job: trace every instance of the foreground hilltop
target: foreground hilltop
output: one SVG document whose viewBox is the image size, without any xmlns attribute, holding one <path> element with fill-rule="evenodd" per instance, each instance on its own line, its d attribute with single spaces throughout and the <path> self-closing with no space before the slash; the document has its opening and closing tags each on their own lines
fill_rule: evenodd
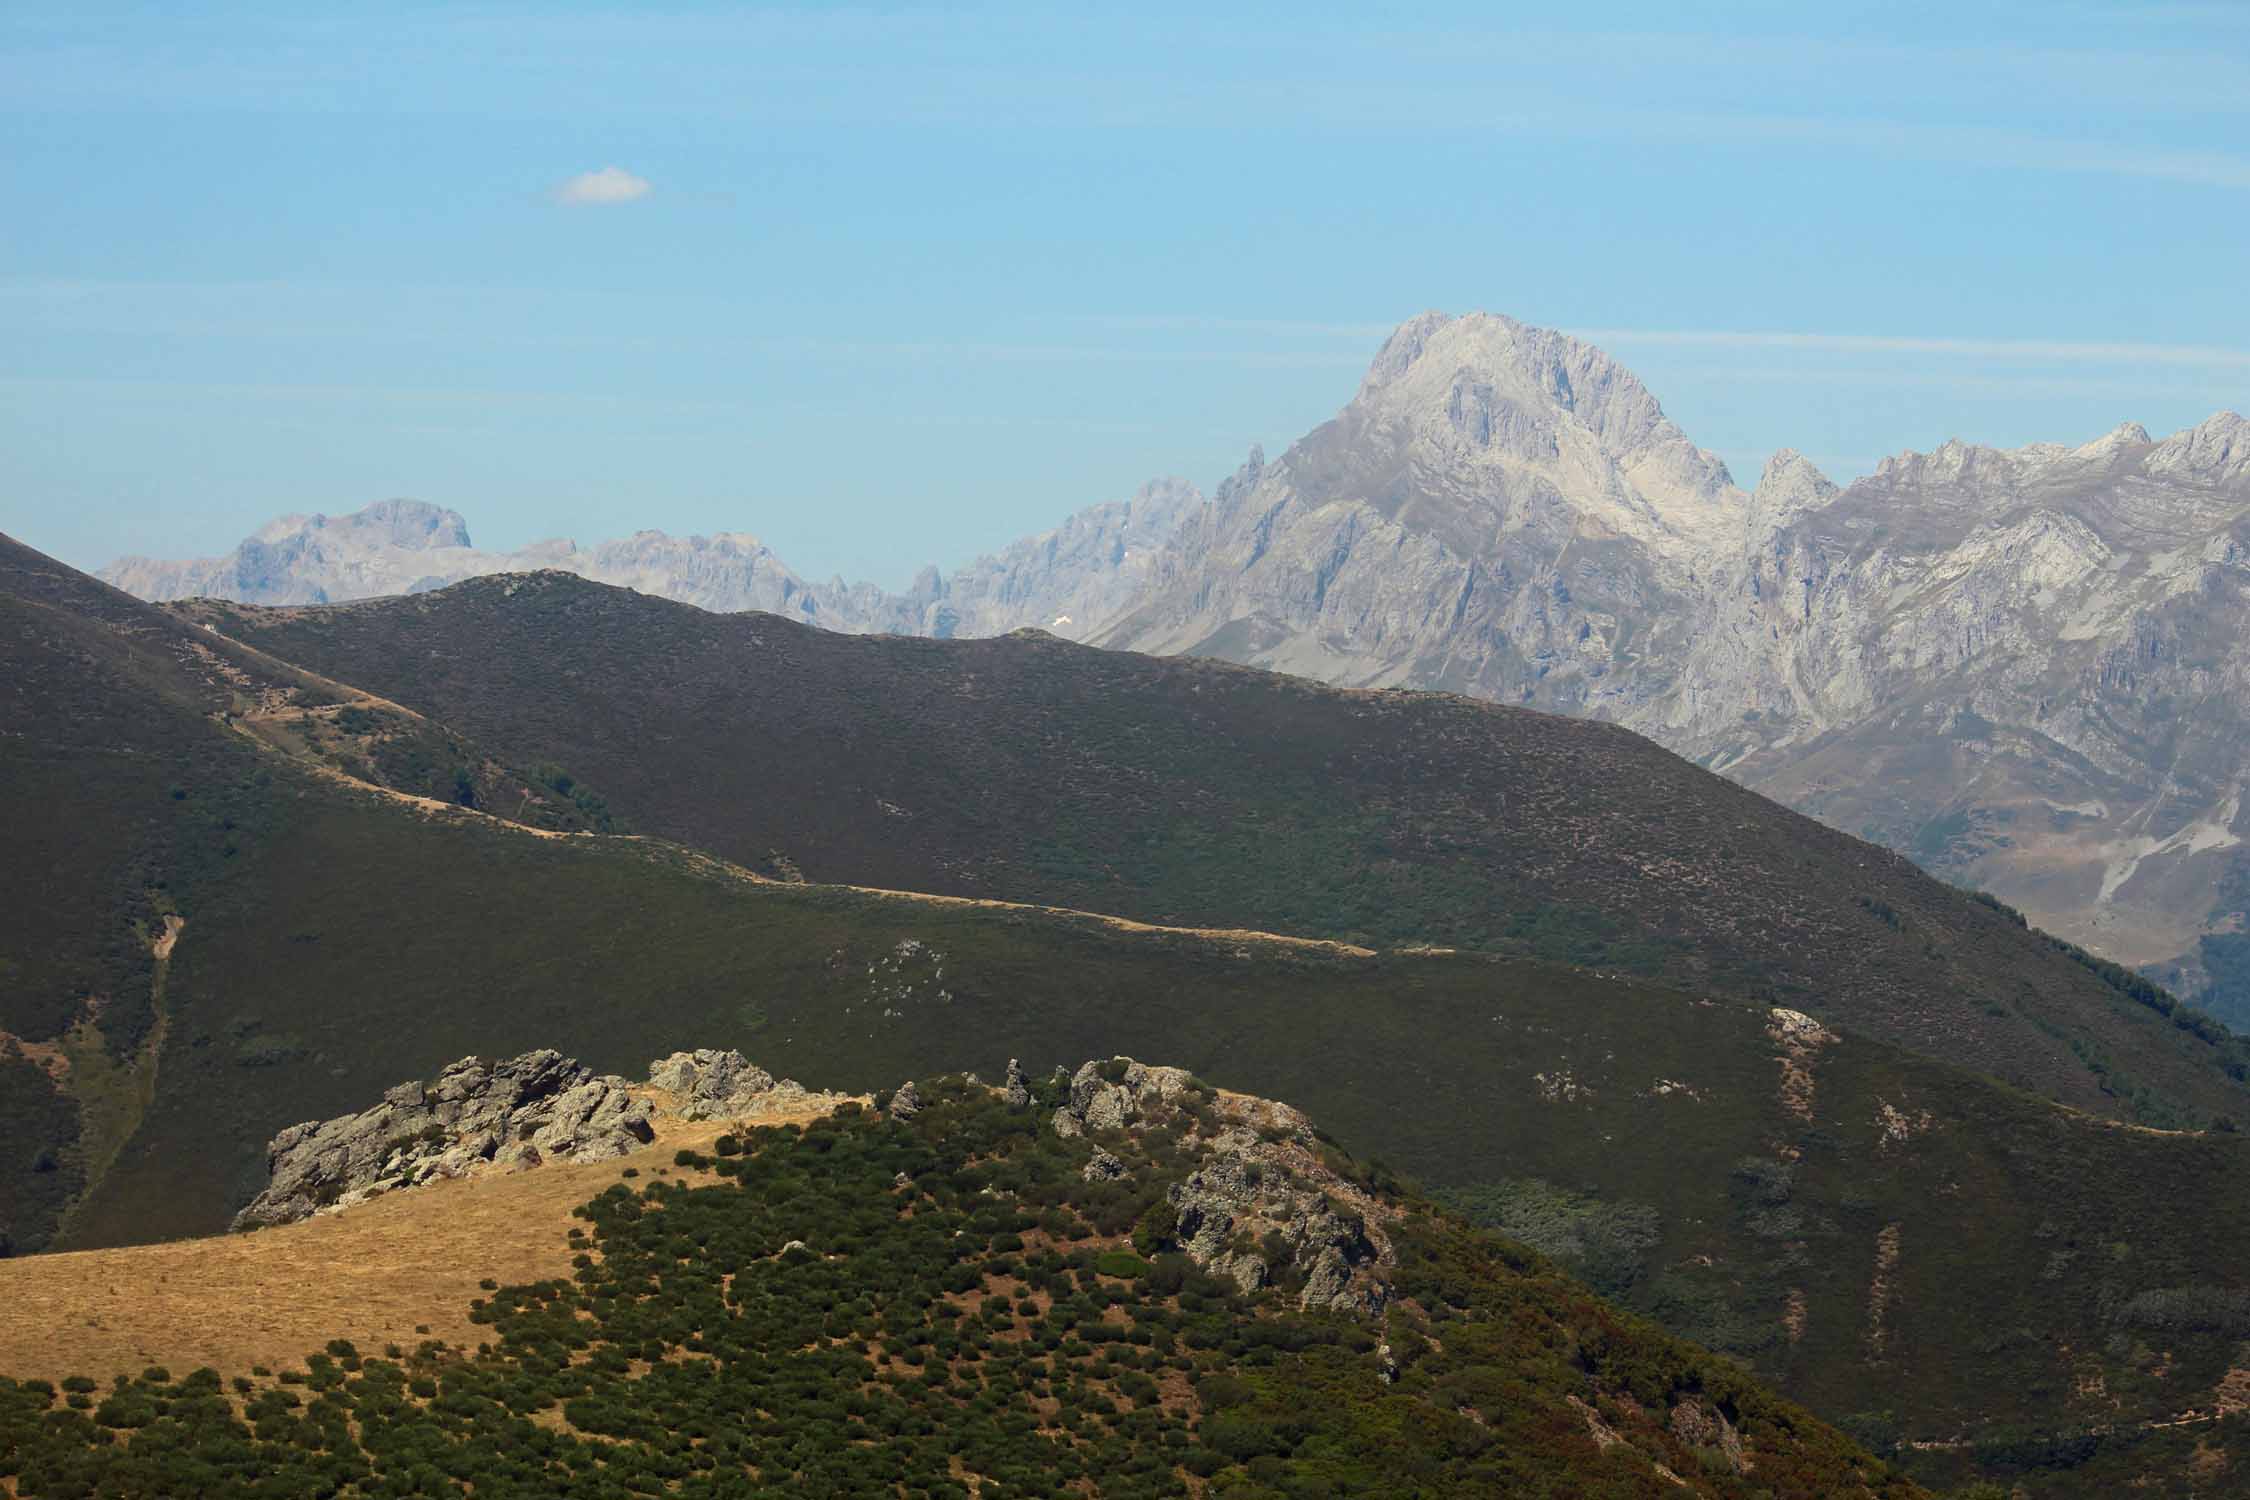
<svg viewBox="0 0 2250 1500">
<path fill-rule="evenodd" d="M 1307 1493 L 1908 1497 L 1922 1492 L 1836 1433 L 1712 1357 L 1613 1312 L 1530 1253 L 1472 1229 L 1343 1155 L 1288 1106 L 1209 1088 L 1184 1072 L 1115 1058 L 1043 1081 L 929 1078 L 798 1125 L 740 1125 L 658 1170 L 604 1163 L 612 1183 L 578 1209 L 579 1227 L 533 1226 L 577 1250 L 571 1273 L 488 1289 L 471 1310 L 486 1339 L 474 1353 L 435 1339 L 374 1351 L 342 1337 L 281 1372 L 147 1369 L 96 1399 L 89 1378 L 0 1380 L 0 1467 L 20 1495 L 212 1493 L 254 1483 L 263 1494 L 817 1494 L 1042 1495 L 1092 1482 L 1105 1497 Z M 317 1231 L 320 1224 L 262 1231 L 251 1243 Z"/>
<path fill-rule="evenodd" d="M 2245 1055 L 2216 1023 L 2184 1014 L 2157 988 L 2091 961 L 1889 853 L 1783 809 L 1618 727 L 1444 695 L 1353 691 L 1219 663 L 1095 650 L 1038 634 L 953 642 L 833 635 L 760 614 L 718 615 L 557 573 L 476 580 L 427 595 L 295 611 L 206 603 L 172 607 L 174 616 L 375 691 L 523 758 L 572 766 L 635 825 L 777 876 L 1103 910 L 1157 923 L 1245 927 L 1382 946 L 1433 945 L 1529 954 L 1696 984 L 1814 1012 L 1941 1058 L 1971 1057 L 2012 1083 L 2088 1109 L 2168 1127 L 2244 1112 Z"/>
</svg>

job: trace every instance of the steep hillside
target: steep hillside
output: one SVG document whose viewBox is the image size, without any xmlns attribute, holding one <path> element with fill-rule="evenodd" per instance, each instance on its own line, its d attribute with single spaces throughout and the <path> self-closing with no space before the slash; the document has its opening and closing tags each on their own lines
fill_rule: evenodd
<svg viewBox="0 0 2250 1500">
<path fill-rule="evenodd" d="M 1751 495 L 1686 440 L 1632 375 L 1591 345 L 1495 316 L 1413 319 L 1389 339 L 1348 407 L 1270 464 L 1252 463 L 1184 522 L 1148 570 L 1142 598 L 1085 638 L 1107 645 L 1214 655 L 1352 684 L 1439 687 L 1623 723 L 1768 795 L 1998 894 L 2059 934 L 2250 1018 L 2250 872 L 2238 830 L 2245 761 L 2244 563 L 2250 537 L 2250 422 L 2230 411 L 2158 441 L 2130 422 L 2091 442 L 1999 450 L 1959 442 L 1886 460 L 1874 474 L 1840 490 L 1795 453 L 1777 453 Z"/>
<path fill-rule="evenodd" d="M 1139 1496 L 1484 1493 L 1538 1496 L 1910 1497 L 1920 1491 L 1853 1444 L 1720 1361 L 1603 1306 L 1534 1257 L 1398 1193 L 1317 1137 L 1297 1111 L 1118 1059 L 1034 1091 L 934 1078 L 882 1115 L 849 1101 L 828 1119 L 726 1136 L 643 1187 L 617 1181 L 582 1207 L 574 1272 L 496 1288 L 471 1311 L 492 1335 L 474 1354 L 433 1340 L 376 1351 L 339 1338 L 282 1372 L 148 1369 L 94 1402 L 91 1380 L 0 1382 L 0 1471 L 24 1497 L 209 1493 L 255 1486 L 256 1494 L 727 1495 Z"/>
<path fill-rule="evenodd" d="M 2000 892 L 2046 926 L 2130 964 L 2161 964 L 2184 995 L 2221 980 L 2217 1002 L 2243 1020 L 2230 959 L 2249 903 L 2238 823 L 2245 762 L 2243 623 L 2250 615 L 2243 565 L 2250 539 L 2250 422 L 2224 414 L 2158 442 L 2131 425 L 2076 448 L 2048 443 L 2005 452 L 1958 443 L 1896 458 L 1777 531 L 1714 628 L 1738 640 L 1763 639 L 1784 690 L 1753 702 L 1759 715 L 1723 725 L 1714 717 L 1652 732 L 1792 805 L 1910 852 L 1930 867 Z"/>
<path fill-rule="evenodd" d="M 1240 926 L 1392 946 L 1419 943 L 1525 953 L 1696 983 L 1795 1006 L 1940 1057 L 1974 1056 L 2009 1081 L 2091 1109 L 2170 1126 L 2243 1111 L 2240 1051 L 2215 1024 L 2174 1010 L 2169 996 L 2100 970 L 1889 854 L 1786 811 L 1619 728 L 1433 694 L 1349 692 L 1212 662 L 1097 651 L 1037 635 L 954 643 L 830 635 L 757 614 L 721 616 L 552 573 L 476 581 L 425 596 L 298 611 L 203 603 L 174 607 L 181 617 L 378 691 L 519 755 L 571 765 L 602 787 L 636 826 L 769 872 L 824 881 L 1067 905 L 1173 924 Z"/>
<path fill-rule="evenodd" d="M 1695 448 L 1633 375 L 1597 349 L 1556 333 L 1481 314 L 1454 320 L 1431 312 L 1402 325 L 1378 353 L 1352 402 L 1269 464 L 1253 460 L 1186 521 L 1152 566 L 1146 595 L 1090 639 L 1132 649 L 1220 656 L 1348 684 L 1439 687 L 1577 712 L 1658 694 L 1695 648 L 1694 613 L 1712 557 L 1738 544 L 1751 508 L 1719 460 Z"/>
<path fill-rule="evenodd" d="M 2118 1424 L 2183 1420 L 2199 1435 L 2232 1389 L 2245 1283 L 2234 1250 L 2250 1232 L 2250 1156 L 2234 1134 L 2160 1134 L 2084 1117 L 1880 1043 L 1848 1020 L 1831 1027 L 1629 979 L 1497 955 L 1369 950 L 1247 933 L 1179 931 L 998 903 L 758 881 L 713 858 L 648 838 L 554 837 L 476 811 L 365 787 L 189 712 L 179 722 L 233 753 L 158 789 L 159 808 L 224 806 L 224 843 L 174 880 L 162 987 L 147 986 L 147 1037 L 120 1075 L 133 1089 L 66 1095 L 72 1118 L 104 1121 L 116 1149 L 66 1225 L 65 1244 L 89 1248 L 217 1230 L 264 1184 L 268 1140 L 471 1053 L 501 1057 L 549 1043 L 617 1073 L 685 1045 L 738 1046 L 775 1069 L 856 1089 L 884 1088 L 910 1072 L 1129 1053 L 1163 1056 L 1309 1108 L 1331 1128 L 1494 1224 L 1542 1245 L 1629 1307 L 1742 1361 L 1871 1441 L 1969 1445 L 1899 1451 L 1902 1463 L 2050 1476 L 2121 1458 Z M 8 845 L 10 891 L 119 879 L 100 842 Z M 91 765 L 46 787 L 41 815 L 98 828 L 119 785 Z M 162 701 L 130 683 L 81 673 L 80 722 L 159 722 Z M 1275 694 L 1408 710 L 1404 697 L 1347 697 L 1204 663 L 1137 664 Z M 85 960 L 67 944 L 17 932 L 7 956 Z M 1513 717 L 1653 753 L 1616 730 Z M 2119 1010 L 2153 1039 L 2172 1028 L 2152 1009 Z M 1134 662 L 1071 650 L 1063 661 Z"/>
<path fill-rule="evenodd" d="M 186 920 L 223 890 L 318 783 L 354 778 L 389 795 L 479 807 L 546 831 L 614 826 L 600 800 L 553 767 L 517 771 L 420 715 L 186 625 L 0 536 L 0 783 L 8 798 L 7 854 L 0 862 L 0 1126 L 14 1158 L 0 1175 L 0 1241 L 26 1250 L 47 1243 L 64 1208 L 113 1161 L 149 1106 L 157 1052 L 164 1046 L 168 961 Z"/>
</svg>

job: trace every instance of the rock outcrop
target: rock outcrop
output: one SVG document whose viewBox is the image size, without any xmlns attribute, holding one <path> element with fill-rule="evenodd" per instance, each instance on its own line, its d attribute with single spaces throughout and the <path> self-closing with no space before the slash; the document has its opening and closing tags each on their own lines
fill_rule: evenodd
<svg viewBox="0 0 2250 1500">
<path fill-rule="evenodd" d="M 652 1107 L 621 1078 L 599 1075 L 549 1048 L 493 1064 L 472 1055 L 453 1064 L 428 1084 L 409 1082 L 393 1087 L 374 1108 L 338 1119 L 300 1123 L 279 1133 L 269 1146 L 269 1184 L 233 1221 L 237 1230 L 294 1222 L 320 1212 L 344 1208 L 396 1189 L 482 1170 L 521 1169 L 550 1161 L 593 1162 L 624 1155 L 653 1139 Z"/>
<path fill-rule="evenodd" d="M 1192 1077 L 1183 1069 L 1146 1066 L 1127 1058 L 1087 1062 L 1071 1078 L 1069 1100 L 1058 1108 L 1051 1120 L 1058 1134 L 1075 1137 L 1090 1130 L 1121 1129 L 1143 1117 L 1147 1104 L 1174 1101 L 1192 1085 Z"/>
<path fill-rule="evenodd" d="M 646 1084 L 599 1074 L 548 1048 L 496 1063 L 472 1056 L 454 1063 L 430 1083 L 407 1082 L 390 1089 L 376 1106 L 357 1114 L 291 1126 L 269 1144 L 269 1184 L 233 1221 L 237 1230 L 288 1223 L 440 1179 L 562 1162 L 594 1162 L 622 1156 L 653 1141 L 658 1112 L 685 1121 L 747 1119 L 777 1109 L 836 1096 L 814 1094 L 792 1080 L 778 1080 L 734 1051 L 696 1050 L 654 1060 Z"/>
<path fill-rule="evenodd" d="M 778 1081 L 769 1073 L 749 1063 L 739 1052 L 701 1049 L 691 1052 L 677 1052 L 650 1064 L 649 1086 L 671 1093 L 677 1100 L 677 1110 L 682 1119 L 734 1118 L 746 1113 L 759 1101 L 779 1089 L 803 1092 L 793 1081 Z"/>
<path fill-rule="evenodd" d="M 1174 1219 L 1168 1239 L 1198 1265 L 1250 1292 L 1280 1282 L 1295 1286 L 1300 1306 L 1378 1316 L 1390 1298 L 1388 1271 L 1395 1261 L 1381 1223 L 1386 1210 L 1324 1161 L 1309 1121 L 1293 1107 L 1274 1101 L 1204 1089 L 1186 1071 L 1115 1058 L 1086 1063 L 1071 1076 L 1069 1100 L 1052 1115 L 1052 1128 L 1065 1138 L 1130 1136 L 1146 1128 L 1165 1128 L 1196 1160 L 1191 1170 L 1165 1192 Z M 1123 1156 L 1098 1143 L 1081 1172 L 1086 1181 L 1113 1181 L 1135 1170 Z"/>
<path fill-rule="evenodd" d="M 834 1101 L 842 1096 L 810 1090 L 796 1080 L 776 1077 L 750 1063 L 739 1051 L 700 1049 L 690 1052 L 677 1052 L 650 1063 L 649 1087 L 672 1096 L 672 1111 L 682 1120 L 745 1120 L 757 1115 L 818 1100 Z"/>
</svg>

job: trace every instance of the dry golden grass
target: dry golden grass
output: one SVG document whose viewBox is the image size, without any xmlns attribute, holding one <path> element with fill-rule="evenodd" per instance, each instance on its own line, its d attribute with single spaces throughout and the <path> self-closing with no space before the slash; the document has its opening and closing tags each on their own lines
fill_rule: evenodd
<svg viewBox="0 0 2250 1500">
<path fill-rule="evenodd" d="M 570 1275 L 572 1211 L 636 1166 L 646 1181 L 670 1166 L 680 1147 L 706 1148 L 729 1127 L 720 1121 L 687 1123 L 660 1113 L 655 1145 L 621 1160 L 446 1181 L 386 1196 L 343 1212 L 249 1234 L 0 1261 L 0 1374 L 21 1378 L 85 1375 L 101 1380 L 160 1364 L 178 1375 L 206 1365 L 232 1377 L 259 1365 L 295 1368 L 332 1338 L 347 1338 L 371 1354 L 393 1343 L 409 1349 L 427 1337 L 473 1346 L 487 1335 L 467 1317 L 482 1278 L 510 1284 Z M 752 1124 L 801 1123 L 827 1112 L 835 1101 L 820 1098 L 753 1117 Z"/>
</svg>

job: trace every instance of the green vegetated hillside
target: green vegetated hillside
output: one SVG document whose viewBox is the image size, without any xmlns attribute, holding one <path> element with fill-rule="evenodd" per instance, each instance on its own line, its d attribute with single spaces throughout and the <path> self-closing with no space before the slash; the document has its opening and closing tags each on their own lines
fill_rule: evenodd
<svg viewBox="0 0 2250 1500">
<path fill-rule="evenodd" d="M 1468 953 L 1354 954 L 1331 946 L 1122 928 L 1100 917 L 755 881 L 696 852 L 649 839 L 547 836 L 468 809 L 430 810 L 339 778 L 311 753 L 259 747 L 191 701 L 179 706 L 119 668 L 79 673 L 80 696 L 50 691 L 75 723 L 114 731 L 64 740 L 21 713 L 9 718 L 8 782 L 44 839 L 7 845 L 11 1030 L 31 1025 L 41 996 L 117 995 L 63 1101 L 113 1138 L 107 1154 L 67 1142 L 59 1172 L 11 1162 L 18 1244 L 43 1244 L 77 1163 L 108 1161 L 66 1221 L 64 1244 L 89 1247 L 218 1230 L 261 1181 L 264 1142 L 283 1125 L 339 1112 L 460 1056 L 551 1045 L 623 1074 L 677 1047 L 737 1046 L 769 1068 L 833 1086 L 874 1088 L 926 1071 L 1126 1053 L 1164 1058 L 1307 1109 L 1342 1139 L 1574 1270 L 1616 1301 L 1737 1360 L 1881 1448 L 1945 1480 L 1992 1472 L 2041 1494 L 2085 1493 L 2088 1474 L 2179 1477 L 2196 1451 L 2246 1463 L 2229 1422 L 2144 1428 L 2223 1403 L 2250 1319 L 2250 1286 L 2235 1251 L 2250 1230 L 2250 1150 L 2232 1134 L 2168 1135 L 2093 1119 L 1902 1050 L 1841 1021 L 1838 1040 L 1754 1005 L 1524 958 Z M 2152 1007 L 2118 1004 L 2119 1044 L 2158 1055 L 2177 1029 Z M 91 615 L 82 658 L 99 664 L 121 634 Z M 122 654 L 165 684 L 167 649 Z M 161 965 L 144 937 L 182 921 Z M 93 969 L 120 926 L 117 980 Z M 108 901 L 78 934 L 73 900 Z"/>
<path fill-rule="evenodd" d="M 634 825 L 782 876 L 1076 906 L 1169 923 L 1241 926 L 1390 945 L 1429 943 L 1528 954 L 1714 988 L 1809 1010 L 1939 1057 L 1970 1057 L 2019 1085 L 2145 1124 L 2189 1127 L 2244 1110 L 2245 1054 L 2219 1025 L 2134 977 L 2072 952 L 1883 851 L 1791 813 L 1618 728 L 1435 694 L 1352 692 L 1222 663 L 1097 651 L 1035 634 L 961 642 L 831 635 L 760 614 L 720 615 L 555 573 L 486 578 L 419 596 L 299 610 L 194 602 L 177 613 L 407 704 L 527 759 L 557 761 L 596 781 Z"/>
<path fill-rule="evenodd" d="M 178 621 L 0 536 L 0 792 L 5 792 L 6 834 L 0 865 L 0 1142 L 0 1247 L 39 1248 L 53 1232 L 60 1212 L 130 1136 L 147 1104 L 161 1032 L 162 944 L 172 922 L 214 892 L 330 769 L 409 794 L 487 806 L 530 825 L 561 829 L 611 826 L 606 809 L 556 771 L 516 772 L 428 721 Z M 539 778 L 563 779 L 567 795 Z"/>
<path fill-rule="evenodd" d="M 1602 1304 L 1540 1258 L 1397 1191 L 1297 1123 L 1186 1081 L 1110 1128 L 1066 1138 L 1047 1119 L 1070 1093 L 1058 1084 L 1014 1101 L 960 1078 L 929 1081 L 911 1120 L 893 1121 L 851 1102 L 829 1119 L 719 1138 L 715 1157 L 683 1151 L 644 1187 L 622 1180 L 585 1205 L 574 1277 L 494 1289 L 474 1313 L 493 1333 L 481 1350 L 363 1350 L 339 1339 L 282 1373 L 150 1370 L 105 1390 L 91 1378 L 0 1383 L 0 1471 L 24 1497 L 243 1495 L 706 1496 L 1257 1497 L 1501 1495 L 1577 1500 L 1675 1495 L 1880 1500 L 1922 1493 L 1894 1470 L 1723 1361 Z M 1239 1253 L 1198 1241 L 1215 1211 L 1266 1233 Z M 1261 1287 L 1222 1262 L 1260 1253 L 1274 1273 Z M 1350 1300 L 1332 1289 L 1343 1252 L 1355 1258 Z M 1294 1231 L 1314 1202 L 1320 1235 Z"/>
<path fill-rule="evenodd" d="M 2250 1233 L 2250 1146 L 2233 1136 L 2169 1136 L 2109 1125 L 1855 1036 L 1812 1046 L 1798 1091 L 1767 1012 L 1528 961 L 1454 954 L 1375 957 L 1117 930 L 1092 921 L 787 885 L 747 887 L 603 846 L 544 841 L 476 822 L 432 828 L 375 805 L 309 812 L 268 852 L 271 886 L 237 886 L 207 906 L 172 961 L 176 1035 L 147 1125 L 83 1216 L 83 1243 L 214 1230 L 257 1181 L 269 1133 L 471 1052 L 502 1055 L 545 1042 L 625 1073 L 676 1047 L 735 1044 L 778 1072 L 873 1089 L 927 1067 L 996 1067 L 1010 1054 L 1041 1064 L 1114 1051 L 1166 1056 L 1261 1093 L 1300 1100 L 1344 1140 L 1428 1182 L 1486 1221 L 1546 1247 L 1616 1300 L 1736 1358 L 1876 1443 L 1977 1436 L 2020 1464 L 2034 1435 L 2177 1415 L 2214 1401 L 2250 1321 L 2237 1247 Z"/>
</svg>

